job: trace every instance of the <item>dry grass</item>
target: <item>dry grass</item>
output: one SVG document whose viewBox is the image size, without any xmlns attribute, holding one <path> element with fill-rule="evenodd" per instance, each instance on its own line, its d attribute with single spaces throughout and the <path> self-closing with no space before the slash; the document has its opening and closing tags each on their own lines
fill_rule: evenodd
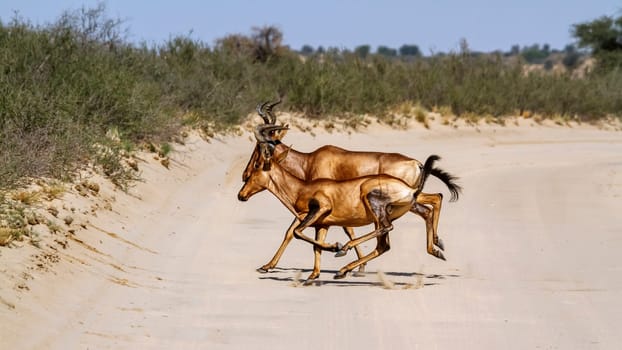
<svg viewBox="0 0 622 350">
<path fill-rule="evenodd" d="M 454 114 L 450 106 L 441 106 L 437 108 L 435 108 L 435 111 L 444 117 L 449 117 L 454 116 Z"/>
<path fill-rule="evenodd" d="M 54 222 L 50 220 L 49 219 L 46 223 L 46 225 L 52 234 L 57 234 L 64 231 L 63 230 L 61 226 Z"/>
<path fill-rule="evenodd" d="M 472 125 L 476 125 L 480 122 L 479 121 L 484 117 L 480 115 L 475 113 L 467 112 L 468 113 L 464 113 L 460 116 L 466 121 L 467 124 Z"/>
<path fill-rule="evenodd" d="M 343 123 L 344 127 L 349 128 L 355 130 L 360 130 L 361 128 L 365 128 L 372 122 L 363 115 L 351 115 L 353 116 L 349 116 L 343 120 Z"/>
<path fill-rule="evenodd" d="M 406 130 L 408 127 L 408 119 L 402 115 L 399 115 L 395 113 L 388 113 L 388 114 L 380 116 L 379 115 L 378 121 L 383 123 L 393 128 L 397 129 Z"/>
<path fill-rule="evenodd" d="M 566 126 L 570 127 L 571 125 L 568 118 L 566 118 L 560 114 L 556 113 L 549 118 L 557 125 L 562 126 Z"/>
<path fill-rule="evenodd" d="M 541 125 L 544 119 L 542 115 L 536 114 L 534 114 L 531 119 L 539 125 Z"/>
<path fill-rule="evenodd" d="M 44 186 L 43 187 L 41 191 L 44 195 L 47 200 L 50 200 L 59 199 L 63 196 L 66 191 L 66 187 L 60 182 L 58 181 L 54 181 Z"/>
<path fill-rule="evenodd" d="M 26 205 L 32 205 L 40 202 L 42 198 L 42 193 L 39 191 L 35 191 L 21 190 L 16 192 L 11 195 L 11 199 L 18 202 L 22 203 Z"/>
<path fill-rule="evenodd" d="M 13 234 L 13 229 L 5 228 L 1 228 L 0 226 L 0 246 L 5 246 L 9 244 L 14 239 Z"/>
<path fill-rule="evenodd" d="M 396 113 L 406 116 L 406 117 L 410 117 L 413 110 L 413 104 L 409 101 L 399 103 L 395 109 Z"/>
<path fill-rule="evenodd" d="M 417 108 L 415 111 L 415 120 L 418 122 L 423 124 L 426 129 L 429 129 L 430 127 L 428 120 L 427 112 L 421 108 Z"/>
<path fill-rule="evenodd" d="M 385 118 L 385 122 L 386 122 L 390 125 L 397 125 L 401 127 L 406 121 L 408 119 L 414 118 L 418 122 L 422 124 L 427 128 L 430 129 L 428 114 L 429 112 L 419 103 L 414 103 L 407 101 L 399 104 L 388 113 L 388 118 Z"/>
<path fill-rule="evenodd" d="M 533 112 L 531 111 L 526 110 L 521 113 L 517 113 L 521 116 L 527 119 L 531 118 L 533 116 Z"/>
<path fill-rule="evenodd" d="M 496 117 L 490 114 L 486 114 L 482 116 L 486 124 L 497 124 L 503 126 L 505 126 L 505 120 L 504 118 Z"/>
<path fill-rule="evenodd" d="M 21 240 L 21 239 L 26 233 L 24 229 L 16 229 L 12 228 L 0 227 L 0 246 L 7 246 L 12 242 L 16 240 Z"/>
</svg>

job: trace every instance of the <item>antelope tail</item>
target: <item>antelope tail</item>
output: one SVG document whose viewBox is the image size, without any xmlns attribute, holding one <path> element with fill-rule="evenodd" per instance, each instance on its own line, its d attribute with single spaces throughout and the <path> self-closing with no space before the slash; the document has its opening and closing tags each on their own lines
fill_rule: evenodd
<svg viewBox="0 0 622 350">
<path fill-rule="evenodd" d="M 418 195 L 422 190 L 429 175 L 433 175 L 442 181 L 448 188 L 451 194 L 450 201 L 451 202 L 457 201 L 459 197 L 460 192 L 462 191 L 462 187 L 455 182 L 458 178 L 437 167 L 434 167 L 434 162 L 435 162 L 441 159 L 438 155 L 430 155 L 426 160 L 424 164 L 421 176 L 422 176 L 421 182 L 418 190 L 416 194 Z"/>
</svg>

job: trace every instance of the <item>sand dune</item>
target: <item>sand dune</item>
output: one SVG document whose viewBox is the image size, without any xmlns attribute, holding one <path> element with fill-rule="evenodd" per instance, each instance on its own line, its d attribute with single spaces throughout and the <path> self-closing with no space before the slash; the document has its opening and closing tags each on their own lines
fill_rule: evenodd
<svg viewBox="0 0 622 350">
<path fill-rule="evenodd" d="M 375 124 L 357 133 L 315 131 L 315 136 L 292 129 L 285 140 L 298 150 L 309 151 L 328 143 L 351 149 L 399 152 L 422 160 L 433 153 L 444 157 L 437 165 L 459 177 L 465 193 L 457 203 L 444 202 L 438 233 L 445 243 L 445 263 L 425 252 L 425 225 L 421 219 L 410 214 L 395 222 L 390 251 L 368 264 L 366 276 L 334 281 L 332 274 L 355 257 L 352 251 L 340 259 L 324 253 L 318 284 L 301 288 L 298 282 L 312 268 L 312 248 L 304 242 L 293 240 L 274 273 L 260 274 L 254 271 L 273 255 L 292 216 L 269 192 L 260 193 L 244 204 L 236 199 L 242 172 L 253 146 L 249 133 L 205 142 L 194 136 L 178 147 L 169 171 L 148 157 L 140 164 L 144 179 L 127 194 L 105 187 L 97 199 L 110 198 L 113 210 L 97 210 L 64 249 L 13 248 L 1 250 L 2 284 L 0 291 L 0 344 L 6 349 L 294 349 L 411 349 L 415 348 L 454 349 L 617 348 L 622 342 L 618 322 L 622 320 L 622 265 L 619 258 L 622 247 L 622 137 L 619 131 L 606 131 L 588 125 L 565 127 L 524 123 L 520 125 L 465 127 L 436 126 L 397 130 Z M 57 256 L 41 267 L 19 255 L 28 250 Z M 448 192 L 439 181 L 431 178 L 425 191 Z M 328 241 L 347 241 L 341 229 L 331 228 Z M 27 276 L 10 264 L 17 261 Z M 370 227 L 356 229 L 359 234 L 370 231 Z M 371 241 L 363 249 L 373 249 Z"/>
</svg>

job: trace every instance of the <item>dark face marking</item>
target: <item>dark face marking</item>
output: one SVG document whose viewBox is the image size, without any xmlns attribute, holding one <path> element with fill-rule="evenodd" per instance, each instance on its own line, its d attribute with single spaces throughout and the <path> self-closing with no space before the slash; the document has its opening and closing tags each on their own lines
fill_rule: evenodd
<svg viewBox="0 0 622 350">
<path fill-rule="evenodd" d="M 273 142 L 258 142 L 243 172 L 242 179 L 244 183 L 250 178 L 253 171 L 261 168 L 265 171 L 270 170 L 270 160 L 274 152 L 275 146 L 281 142 L 279 141 Z"/>
<path fill-rule="evenodd" d="M 243 182 L 247 182 L 250 177 L 253 170 L 254 169 L 258 169 L 258 163 L 260 152 L 259 148 L 259 144 L 257 144 L 243 172 L 242 178 Z"/>
</svg>

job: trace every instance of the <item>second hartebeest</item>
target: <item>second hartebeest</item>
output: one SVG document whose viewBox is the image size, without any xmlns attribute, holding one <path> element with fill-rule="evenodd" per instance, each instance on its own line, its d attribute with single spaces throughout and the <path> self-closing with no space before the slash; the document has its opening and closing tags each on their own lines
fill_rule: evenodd
<svg viewBox="0 0 622 350">
<path fill-rule="evenodd" d="M 255 149 L 243 173 L 243 181 L 247 180 L 261 155 L 260 148 L 260 143 L 268 143 L 272 145 L 274 154 L 277 158 L 282 153 L 287 151 L 288 155 L 281 163 L 282 167 L 299 179 L 304 180 L 324 179 L 344 180 L 369 175 L 386 174 L 400 179 L 413 188 L 420 184 L 423 165 L 415 159 L 396 153 L 370 152 L 360 152 L 350 151 L 331 145 L 324 146 L 310 153 L 303 153 L 287 147 L 280 142 L 288 129 L 276 125 L 276 117 L 271 110 L 282 101 L 270 103 L 265 102 L 257 106 L 257 112 L 264 121 L 264 125 L 257 127 L 255 134 L 257 141 Z M 444 259 L 442 252 L 434 248 L 434 244 L 443 251 L 444 247 L 442 240 L 438 236 L 437 231 L 443 196 L 441 193 L 420 193 L 415 204 L 410 211 L 422 217 L 426 222 L 427 252 L 437 258 Z M 448 188 L 451 194 L 450 201 L 456 201 L 462 188 L 455 182 L 456 178 L 435 167 L 430 174 L 439 178 Z M 261 272 L 266 272 L 276 267 L 279 260 L 294 235 L 290 225 L 281 244 L 271 260 L 257 270 Z M 355 236 L 353 230 L 349 227 L 342 227 L 351 239 Z M 360 258 L 360 252 L 357 248 L 357 252 Z"/>
</svg>

